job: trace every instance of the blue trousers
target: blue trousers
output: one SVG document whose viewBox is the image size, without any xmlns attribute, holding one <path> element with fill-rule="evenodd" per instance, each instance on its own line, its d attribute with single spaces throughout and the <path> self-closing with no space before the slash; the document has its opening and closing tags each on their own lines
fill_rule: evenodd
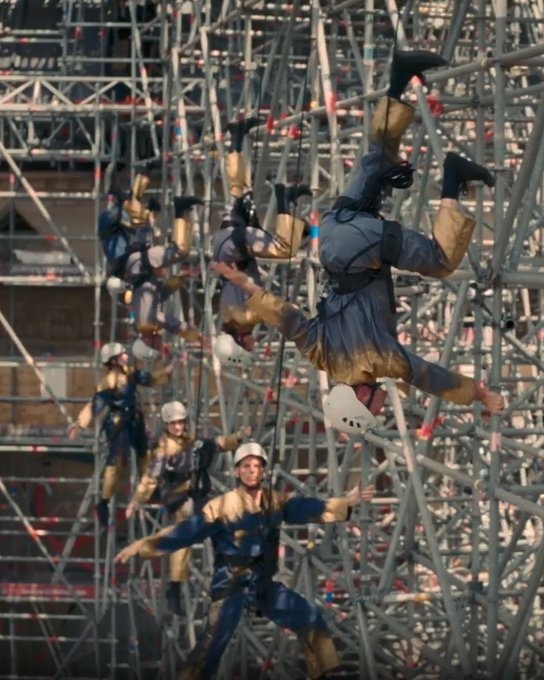
<svg viewBox="0 0 544 680">
<path fill-rule="evenodd" d="M 297 593 L 278 582 L 269 581 L 266 588 L 266 595 L 257 601 L 253 585 L 235 592 L 222 599 L 212 601 L 204 629 L 196 645 L 190 653 L 186 666 L 180 674 L 180 680 L 210 680 L 218 667 L 222 656 L 239 623 L 244 607 L 258 607 L 262 614 L 282 628 L 288 628 L 296 633 L 302 645 L 306 661 L 308 675 L 312 678 L 317 678 L 328 670 L 336 667 L 339 663 L 334 645 L 319 609 Z"/>
</svg>

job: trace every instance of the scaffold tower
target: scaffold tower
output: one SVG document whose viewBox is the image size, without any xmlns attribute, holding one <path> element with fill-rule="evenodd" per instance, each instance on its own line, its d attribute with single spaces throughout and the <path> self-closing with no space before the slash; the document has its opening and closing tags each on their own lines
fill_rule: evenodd
<svg viewBox="0 0 544 680">
<path fill-rule="evenodd" d="M 543 601 L 544 531 L 542 446 L 544 441 L 544 219 L 544 0 L 35 0 L 0 0 L 0 488 L 0 678 L 174 679 L 203 625 L 214 556 L 206 542 L 193 551 L 190 582 L 184 585 L 184 617 L 171 616 L 165 605 L 166 560 L 115 565 L 112 558 L 127 542 L 157 529 L 166 521 L 158 503 L 126 520 L 124 511 L 138 478 L 135 462 L 130 465 L 106 531 L 93 515 L 105 453 L 99 432 L 69 442 L 66 429 L 92 393 L 99 373 L 98 351 L 103 341 L 130 341 L 135 335 L 132 310 L 105 289 L 105 267 L 95 227 L 114 173 L 130 182 L 146 159 L 155 158 L 150 192 L 162 205 L 159 226 L 165 238 L 171 225 L 171 198 L 184 192 L 205 200 L 186 267 L 190 277 L 172 304 L 178 316 L 199 327 L 204 339 L 199 346 L 178 340 L 163 347 L 176 366 L 171 384 L 142 395 L 149 431 L 158 433 L 160 403 L 173 398 L 187 402 L 192 429 L 209 437 L 249 425 L 274 462 L 270 481 L 279 489 L 320 496 L 341 495 L 356 482 L 376 484 L 375 500 L 360 507 L 346 524 L 293 526 L 281 529 L 280 578 L 323 608 L 343 661 L 337 677 L 375 680 L 480 678 L 532 680 L 544 677 Z M 478 225 L 467 257 L 456 272 L 441 282 L 396 270 L 396 293 L 401 341 L 418 355 L 487 382 L 507 396 L 505 416 L 487 416 L 479 406 L 459 407 L 413 390 L 406 396 L 387 379 L 388 406 L 377 427 L 356 438 L 337 432 L 322 414 L 329 381 L 273 330 L 262 326 L 250 367 L 222 366 L 211 352 L 216 336 L 216 278 L 210 276 L 211 241 L 228 198 L 224 169 L 226 123 L 246 114 L 260 119 L 246 141 L 257 204 L 266 229 L 273 222 L 273 183 L 303 181 L 311 186 L 310 230 L 297 257 L 290 261 L 260 261 L 265 287 L 313 312 L 320 296 L 319 217 L 341 192 L 358 155 L 367 150 L 371 110 L 385 89 L 394 47 L 436 50 L 451 63 L 411 89 L 418 122 L 403 151 L 416 169 L 414 186 L 387 199 L 391 217 L 428 234 L 438 206 L 442 161 L 451 150 L 491 167 L 497 179 L 493 194 L 477 186 L 464 201 Z M 221 663 L 218 678 L 303 678 L 307 676 L 296 636 L 247 611 Z M 214 493 L 234 487 L 231 455 L 213 464 Z"/>
</svg>

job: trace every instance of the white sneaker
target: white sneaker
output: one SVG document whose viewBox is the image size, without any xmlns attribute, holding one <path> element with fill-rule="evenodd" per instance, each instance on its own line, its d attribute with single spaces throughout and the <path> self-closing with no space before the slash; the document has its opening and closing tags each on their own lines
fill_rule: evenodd
<svg viewBox="0 0 544 680">
<path fill-rule="evenodd" d="M 156 360 L 162 355 L 159 351 L 147 345 L 140 337 L 133 342 L 132 347 L 132 352 L 135 358 L 142 361 L 151 360 Z"/>
<path fill-rule="evenodd" d="M 227 364 L 241 366 L 247 366 L 251 360 L 251 353 L 245 350 L 235 341 L 233 337 L 226 333 L 219 333 L 214 344 L 214 351 L 215 355 L 222 364 Z"/>
<path fill-rule="evenodd" d="M 330 419 L 332 426 L 342 431 L 352 434 L 362 434 L 367 430 L 376 426 L 377 422 L 373 414 L 358 400 L 352 387 L 345 384 L 340 384 L 333 387 L 326 400 L 324 405 L 325 415 Z"/>
</svg>

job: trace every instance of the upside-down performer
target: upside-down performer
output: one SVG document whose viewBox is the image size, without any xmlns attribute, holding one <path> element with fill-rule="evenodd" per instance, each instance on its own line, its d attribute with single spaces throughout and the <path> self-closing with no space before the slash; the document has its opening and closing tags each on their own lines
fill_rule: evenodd
<svg viewBox="0 0 544 680">
<path fill-rule="evenodd" d="M 291 214 L 291 207 L 302 196 L 311 196 L 311 192 L 305 184 L 286 187 L 283 183 L 274 186 L 277 208 L 275 235 L 261 228 L 254 201 L 242 148 L 245 135 L 257 122 L 254 117 L 229 124 L 232 148 L 226 159 L 226 173 L 230 189 L 231 201 L 213 243 L 213 258 L 218 261 L 234 263 L 258 282 L 260 278 L 257 258 L 289 259 L 295 256 L 299 249 L 305 222 Z M 260 319 L 245 306 L 246 295 L 238 288 L 224 280 L 220 296 L 221 331 L 216 342 L 215 352 L 222 362 L 240 363 L 247 359 L 255 341 L 252 331 Z"/>
<path fill-rule="evenodd" d="M 318 607 L 273 578 L 277 570 L 280 524 L 284 522 L 297 524 L 346 521 L 351 508 L 372 499 L 374 490 L 371 486 L 361 490 L 357 486 L 343 498 L 320 499 L 300 496 L 288 497 L 282 493 L 266 490 L 262 486 L 267 460 L 266 453 L 258 443 L 250 442 L 239 447 L 234 456 L 235 473 L 240 484 L 237 488 L 208 502 L 200 512 L 174 527 L 131 544 L 117 555 L 116 562 L 125 562 L 136 553 L 146 558 L 172 552 L 210 538 L 214 549 L 214 572 L 211 585 L 211 603 L 205 627 L 180 676 L 180 680 L 208 680 L 213 677 L 225 649 L 237 626 L 244 609 L 255 608 L 279 626 L 293 630 L 297 635 L 303 648 L 309 678 L 327 678 L 326 673 L 340 665 L 334 643 Z"/>
<path fill-rule="evenodd" d="M 159 344 L 158 334 L 164 330 L 182 337 L 190 341 L 198 338 L 199 334 L 175 317 L 164 312 L 163 308 L 169 297 L 183 285 L 184 275 L 169 275 L 168 268 L 186 258 L 191 249 L 193 228 L 190 212 L 193 207 L 204 202 L 195 196 L 178 196 L 173 199 L 174 215 L 170 241 L 167 245 L 155 245 L 156 217 L 161 205 L 152 197 L 145 208 L 142 200 L 150 181 L 149 168 L 136 175 L 130 195 L 126 198 L 119 195 L 111 208 L 103 211 L 99 217 L 98 231 L 108 266 L 108 288 L 114 295 L 125 291 L 128 284 L 132 290 L 131 300 L 135 319 L 135 325 L 140 335 L 140 339 L 133 349 L 138 359 L 152 358 L 158 354 L 153 351 Z"/>
<path fill-rule="evenodd" d="M 395 378 L 436 396 L 464 406 L 478 400 L 491 413 L 500 413 L 505 406 L 502 396 L 470 378 L 420 358 L 398 343 L 396 309 L 391 272 L 391 266 L 439 279 L 446 277 L 456 269 L 465 255 L 476 223 L 460 211 L 459 196 L 463 185 L 470 181 L 482 181 L 488 186 L 494 186 L 493 176 L 487 169 L 454 153 L 448 153 L 445 159 L 440 207 L 430 237 L 381 217 L 379 213 L 385 193 L 396 187 L 406 188 L 412 184 L 412 169 L 397 158 L 401 137 L 413 119 L 414 109 L 399 99 L 413 75 L 422 77 L 424 70 L 447 63 L 441 57 L 427 52 L 397 52 L 393 60 L 391 82 L 387 96 L 379 102 L 372 121 L 371 146 L 351 180 L 346 191 L 324 215 L 320 227 L 319 258 L 328 275 L 331 292 L 319 302 L 317 316 L 309 318 L 295 305 L 285 302 L 263 290 L 243 272 L 223 262 L 211 265 L 217 273 L 242 289 L 247 296 L 246 307 L 264 322 L 276 327 L 316 366 L 340 384 L 333 388 L 326 403 L 333 425 L 350 432 L 360 432 L 374 423 L 374 418 L 382 409 L 386 394 L 376 382 L 381 377 Z"/>
</svg>

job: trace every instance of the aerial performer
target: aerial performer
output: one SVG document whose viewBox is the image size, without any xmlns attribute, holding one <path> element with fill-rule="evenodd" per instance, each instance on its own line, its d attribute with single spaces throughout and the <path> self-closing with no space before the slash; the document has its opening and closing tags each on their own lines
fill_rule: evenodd
<svg viewBox="0 0 544 680">
<path fill-rule="evenodd" d="M 137 464 L 142 467 L 149 449 L 143 413 L 138 404 L 137 395 L 138 386 L 157 387 L 167 383 L 173 371 L 173 363 L 153 373 L 136 369 L 129 365 L 129 358 L 125 347 L 119 342 L 111 342 L 102 346 L 100 353 L 100 362 L 108 371 L 98 383 L 92 400 L 85 405 L 68 431 L 69 438 L 73 440 L 81 430 L 89 429 L 94 420 L 103 416 L 99 431 L 105 435 L 107 448 L 106 460 L 102 478 L 101 499 L 95 507 L 100 524 L 107 528 L 109 521 L 109 501 L 116 493 L 121 472 L 130 458 L 131 450 L 135 453 Z"/>
<path fill-rule="evenodd" d="M 155 245 L 155 238 L 160 235 L 156 228 L 157 215 L 162 206 L 152 197 L 145 206 L 142 201 L 149 184 L 151 167 L 149 163 L 135 178 L 132 188 L 128 196 L 118 193 L 114 198 L 113 205 L 99 214 L 98 231 L 107 263 L 108 289 L 113 293 L 125 292 L 127 284 L 131 289 L 127 301 L 132 303 L 139 339 L 135 346 L 138 358 L 152 358 L 157 355 L 156 349 L 160 344 L 159 334 L 163 331 L 179 335 L 189 341 L 197 339 L 198 333 L 178 318 L 163 311 L 163 307 L 170 296 L 183 285 L 186 274 L 170 275 L 168 268 L 186 258 L 191 249 L 193 225 L 190 212 L 193 207 L 204 202 L 195 196 L 178 196 L 173 199 L 174 219 L 170 240 L 167 245 Z"/>
<path fill-rule="evenodd" d="M 233 263 L 259 283 L 260 277 L 257 258 L 286 259 L 294 257 L 298 252 L 305 225 L 304 221 L 291 214 L 291 208 L 301 196 L 312 196 L 309 187 L 305 185 L 286 186 L 280 183 L 274 186 L 277 209 L 275 235 L 261 228 L 242 149 L 245 136 L 259 122 L 254 117 L 230 123 L 227 128 L 231 136 L 231 150 L 226 157 L 226 171 L 231 200 L 213 242 L 213 259 L 222 262 Z M 225 279 L 221 289 L 219 307 L 221 330 L 216 342 L 215 352 L 222 362 L 241 363 L 249 360 L 251 350 L 255 342 L 252 332 L 259 319 L 245 304 L 247 296 L 238 288 Z"/>
<path fill-rule="evenodd" d="M 127 518 L 140 509 L 143 504 L 149 501 L 156 489 L 160 489 L 161 500 L 168 516 L 173 522 L 177 523 L 202 510 L 211 491 L 210 467 L 219 452 L 234 450 L 241 442 L 243 438 L 251 435 L 251 429 L 245 427 L 230 435 L 196 439 L 186 429 L 187 411 L 183 403 L 176 401 L 171 401 L 164 404 L 161 409 L 161 418 L 164 425 L 164 431 L 152 451 L 145 471 L 140 480 L 133 497 L 126 509 Z M 183 613 L 181 587 L 188 580 L 191 555 L 191 548 L 182 548 L 170 555 L 170 564 L 169 583 L 166 593 L 167 603 L 171 612 L 179 616 Z"/>
<path fill-rule="evenodd" d="M 485 168 L 453 152 L 447 153 L 443 166 L 443 179 L 440 205 L 430 237 L 380 216 L 383 199 L 394 188 L 408 188 L 412 181 L 412 168 L 398 158 L 401 137 L 414 118 L 414 108 L 400 99 L 412 76 L 423 78 L 424 71 L 447 63 L 442 57 L 426 51 L 395 52 L 387 95 L 379 102 L 372 119 L 369 153 L 363 156 L 344 193 L 323 216 L 320 224 L 319 257 L 329 279 L 329 293 L 319 302 L 317 315 L 309 319 L 296 305 L 284 301 L 265 291 L 244 272 L 226 263 L 213 263 L 212 268 L 221 276 L 240 288 L 246 297 L 246 308 L 257 318 L 279 329 L 318 369 L 323 370 L 337 383 L 327 399 L 326 408 L 333 425 L 348 432 L 358 433 L 375 424 L 375 416 L 381 412 L 386 394 L 377 381 L 383 377 L 395 378 L 436 396 L 461 405 L 479 402 L 491 413 L 500 414 L 504 407 L 504 397 L 475 380 L 418 357 L 400 344 L 397 334 L 396 308 L 391 271 L 391 266 L 439 279 L 447 277 L 460 265 L 471 239 L 476 221 L 461 212 L 459 198 L 461 190 L 468 181 L 481 181 L 489 187 L 494 186 L 494 176 Z"/>
<path fill-rule="evenodd" d="M 287 495 L 262 487 L 268 455 L 257 442 L 247 442 L 236 450 L 234 460 L 237 488 L 210 501 L 199 512 L 172 528 L 132 543 L 116 555 L 116 562 L 123 563 L 135 555 L 148 558 L 170 553 L 210 538 L 214 552 L 214 570 L 210 590 L 211 603 L 204 628 L 180 675 L 180 680 L 208 680 L 213 677 L 226 647 L 237 627 L 244 609 L 254 608 L 281 627 L 291 629 L 297 634 L 305 656 L 308 677 L 317 679 L 338 666 L 339 661 L 334 643 L 319 609 L 297 593 L 273 578 L 277 571 L 280 528 L 282 522 L 298 524 L 342 522 L 349 518 L 351 508 L 373 499 L 373 486 L 352 489 L 345 497 L 322 500 L 316 498 Z"/>
</svg>

